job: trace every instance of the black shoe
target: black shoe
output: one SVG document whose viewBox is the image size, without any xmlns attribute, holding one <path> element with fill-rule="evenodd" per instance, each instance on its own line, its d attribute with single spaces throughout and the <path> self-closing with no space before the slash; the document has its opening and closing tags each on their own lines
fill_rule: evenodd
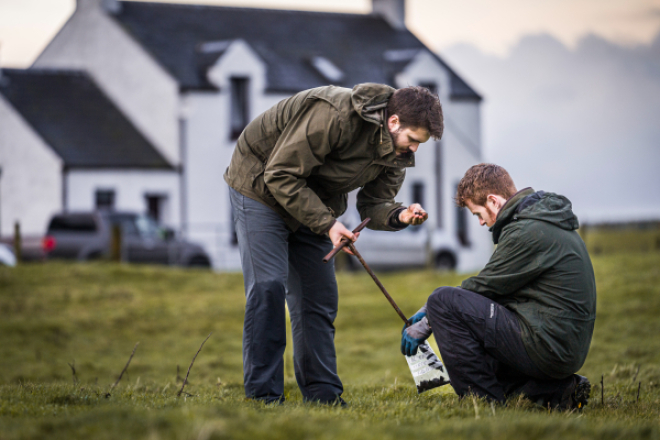
<svg viewBox="0 0 660 440">
<path fill-rule="evenodd" d="M 245 398 L 248 400 L 252 400 L 262 402 L 267 405 L 283 405 L 286 400 L 287 399 L 283 396 L 274 396 L 268 395 L 270 396 L 258 397 L 249 397 Z"/>
<path fill-rule="evenodd" d="M 563 394 L 559 407 L 559 409 L 566 410 L 571 410 L 576 409 L 580 411 L 588 404 L 588 400 L 590 396 L 591 386 L 590 382 L 586 377 L 575 374 L 572 377 L 572 382 L 566 389 Z"/>
<path fill-rule="evenodd" d="M 316 399 L 318 400 L 310 399 L 304 399 L 305 402 L 310 403 L 316 403 L 320 405 L 336 406 L 337 407 L 346 408 L 350 405 L 339 396 L 338 395 L 335 399 L 329 400 L 325 400 Z"/>
</svg>

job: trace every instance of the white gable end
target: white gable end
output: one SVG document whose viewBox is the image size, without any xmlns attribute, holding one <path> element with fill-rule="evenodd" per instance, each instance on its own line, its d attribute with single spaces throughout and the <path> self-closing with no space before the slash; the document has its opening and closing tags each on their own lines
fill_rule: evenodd
<svg viewBox="0 0 660 440">
<path fill-rule="evenodd" d="M 38 58 L 32 67 L 41 68 L 85 69 L 114 103 L 161 153 L 173 164 L 179 164 L 178 128 L 176 123 L 179 110 L 178 83 L 135 40 L 114 21 L 106 8 L 112 9 L 113 2 L 107 2 L 110 6 L 103 7 L 104 0 L 79 0 L 74 14 Z"/>
<path fill-rule="evenodd" d="M 27 236 L 39 236 L 44 234 L 51 215 L 61 210 L 62 198 L 62 175 L 63 161 L 55 153 L 11 105 L 0 94 L 0 165 L 2 172 L 0 179 L 0 199 L 2 203 L 0 213 L 0 236 L 6 237 L 12 235 L 15 222 L 20 222 L 22 233 Z"/>
<path fill-rule="evenodd" d="M 230 77 L 243 77 L 250 78 L 254 92 L 262 94 L 265 89 L 266 67 L 260 58 L 244 40 L 239 39 L 230 42 L 214 65 L 209 68 L 207 72 L 207 76 L 208 80 L 222 90 L 230 87 Z"/>
</svg>

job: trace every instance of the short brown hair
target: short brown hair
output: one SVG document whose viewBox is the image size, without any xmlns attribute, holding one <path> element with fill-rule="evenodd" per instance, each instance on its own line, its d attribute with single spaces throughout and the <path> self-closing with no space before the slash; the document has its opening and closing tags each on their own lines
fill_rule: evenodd
<svg viewBox="0 0 660 440">
<path fill-rule="evenodd" d="M 422 128 L 426 129 L 433 138 L 437 140 L 441 138 L 444 130 L 444 122 L 442 108 L 438 96 L 425 87 L 416 86 L 414 87 L 408 87 L 396 90 L 389 100 L 387 108 L 388 115 L 397 115 L 402 127 L 407 127 Z"/>
<path fill-rule="evenodd" d="M 494 164 L 481 163 L 470 168 L 458 184 L 457 193 L 455 198 L 456 204 L 460 207 L 466 207 L 467 200 L 471 200 L 475 205 L 482 206 L 486 205 L 487 196 L 490 194 L 498 195 L 507 199 L 514 195 L 517 191 L 513 181 L 509 174 L 504 168 Z"/>
</svg>

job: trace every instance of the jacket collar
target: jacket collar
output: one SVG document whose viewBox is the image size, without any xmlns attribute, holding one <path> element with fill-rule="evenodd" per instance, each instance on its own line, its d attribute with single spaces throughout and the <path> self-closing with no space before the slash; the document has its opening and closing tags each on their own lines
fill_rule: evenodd
<svg viewBox="0 0 660 440">
<path fill-rule="evenodd" d="M 495 224 L 488 230 L 492 232 L 492 235 L 494 244 L 498 244 L 499 238 L 504 227 L 512 221 L 516 212 L 516 208 L 521 201 L 526 197 L 534 193 L 534 191 L 530 186 L 519 191 L 506 201 L 498 213 Z"/>
</svg>

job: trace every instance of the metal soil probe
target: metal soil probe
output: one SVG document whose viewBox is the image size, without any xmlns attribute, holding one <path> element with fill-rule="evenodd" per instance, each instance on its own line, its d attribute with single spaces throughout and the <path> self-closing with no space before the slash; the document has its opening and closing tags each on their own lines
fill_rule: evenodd
<svg viewBox="0 0 660 440">
<path fill-rule="evenodd" d="M 412 356 L 405 356 L 417 387 L 418 393 L 450 383 L 449 377 L 442 363 L 433 351 L 429 344 L 425 342 L 420 344 L 416 355 Z M 410 325 L 409 321 L 393 299 L 357 250 L 352 242 L 345 237 L 336 248 L 335 248 L 322 259 L 325 264 L 334 257 L 343 247 L 348 246 L 351 251 L 358 259 L 377 285 L 400 317 L 404 322 L 406 326 Z M 367 224 L 371 218 L 367 218 L 353 230 L 353 233 L 360 232 Z"/>
</svg>

